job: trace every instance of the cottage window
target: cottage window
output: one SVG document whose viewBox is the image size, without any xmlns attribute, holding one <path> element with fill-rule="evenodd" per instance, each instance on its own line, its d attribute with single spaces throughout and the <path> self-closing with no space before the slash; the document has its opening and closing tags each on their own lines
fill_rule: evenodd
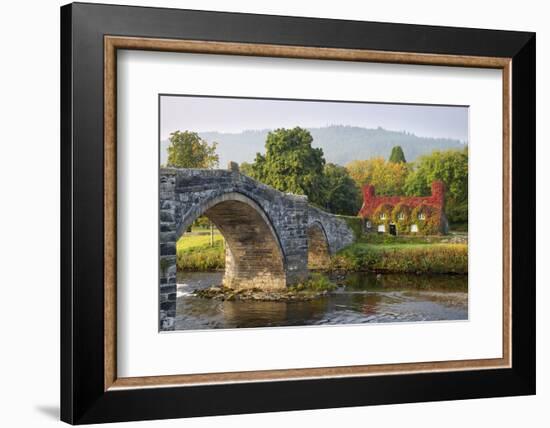
<svg viewBox="0 0 550 428">
<path fill-rule="evenodd" d="M 370 229 L 372 226 L 371 222 L 369 221 L 366 222 L 366 227 Z"/>
<path fill-rule="evenodd" d="M 386 214 L 385 213 L 381 213 L 380 215 L 380 219 L 383 220 L 387 219 L 386 218 Z"/>
<path fill-rule="evenodd" d="M 421 211 L 418 215 L 418 219 L 421 220 L 425 220 L 426 218 L 424 213 L 422 212 Z"/>
<path fill-rule="evenodd" d="M 381 224 L 383 225 L 378 225 L 378 232 L 384 233 L 385 231 L 385 225 Z"/>
<path fill-rule="evenodd" d="M 411 225 L 411 232 L 413 233 L 417 233 L 418 231 L 418 226 L 416 224 L 412 224 L 414 225 Z"/>
<path fill-rule="evenodd" d="M 404 217 L 404 213 L 400 212 L 397 217 L 399 221 L 400 220 L 404 220 L 405 216 Z"/>
</svg>

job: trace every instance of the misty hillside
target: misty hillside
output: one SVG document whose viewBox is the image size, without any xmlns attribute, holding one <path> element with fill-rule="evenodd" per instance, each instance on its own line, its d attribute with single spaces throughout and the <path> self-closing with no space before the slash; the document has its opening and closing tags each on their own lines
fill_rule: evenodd
<svg viewBox="0 0 550 428">
<path fill-rule="evenodd" d="M 329 126 L 320 128 L 309 128 L 314 140 L 312 146 L 322 148 L 327 162 L 344 165 L 353 160 L 381 156 L 387 159 L 393 146 L 400 145 L 404 152 L 407 161 L 413 161 L 420 155 L 429 153 L 434 150 L 457 149 L 463 148 L 465 144 L 457 140 L 438 138 L 419 137 L 409 133 L 386 130 L 381 128 L 371 129 L 347 126 Z M 220 167 L 224 169 L 229 161 L 242 162 L 252 162 L 257 152 L 264 152 L 264 147 L 267 134 L 270 130 L 249 130 L 239 133 L 230 133 L 208 132 L 199 133 L 200 137 L 210 142 L 218 142 L 217 151 L 220 157 Z M 161 164 L 166 164 L 168 140 L 163 140 L 161 144 Z"/>
</svg>

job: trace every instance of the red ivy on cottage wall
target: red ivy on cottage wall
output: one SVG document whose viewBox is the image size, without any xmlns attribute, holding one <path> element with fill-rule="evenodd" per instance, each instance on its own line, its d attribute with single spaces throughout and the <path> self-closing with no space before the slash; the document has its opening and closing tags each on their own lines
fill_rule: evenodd
<svg viewBox="0 0 550 428">
<path fill-rule="evenodd" d="M 434 181 L 431 187 L 433 193 L 429 196 L 424 197 L 410 196 L 376 196 L 374 186 L 370 185 L 363 186 L 363 204 L 361 209 L 358 214 L 362 218 L 371 222 L 372 226 L 383 224 L 386 226 L 386 232 L 389 221 L 395 223 L 399 232 L 404 233 L 410 232 L 410 225 L 415 224 L 418 226 L 418 233 L 429 234 L 443 232 L 445 219 L 444 212 L 445 189 L 442 181 Z M 385 214 L 384 219 L 379 218 L 382 212 Z M 423 214 L 420 219 L 419 213 Z"/>
</svg>

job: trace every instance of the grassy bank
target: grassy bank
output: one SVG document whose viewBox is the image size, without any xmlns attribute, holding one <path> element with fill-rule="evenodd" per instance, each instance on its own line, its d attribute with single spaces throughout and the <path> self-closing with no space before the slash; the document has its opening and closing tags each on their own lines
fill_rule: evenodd
<svg viewBox="0 0 550 428">
<path fill-rule="evenodd" d="M 345 248 L 332 258 L 330 266 L 326 266 L 328 270 L 389 272 L 402 273 L 447 273 L 466 274 L 468 270 L 468 256 L 467 235 L 458 233 L 444 236 L 397 236 L 372 234 L 359 236 L 358 242 Z M 223 270 L 225 265 L 225 257 L 223 237 L 216 229 L 212 245 L 209 231 L 202 229 L 195 229 L 190 233 L 186 233 L 177 243 L 177 265 L 179 270 L 200 271 Z"/>
<path fill-rule="evenodd" d="M 467 244 L 450 244 L 438 242 L 433 243 L 419 242 L 401 242 L 377 243 L 359 242 L 345 248 L 332 258 L 330 270 L 390 272 L 413 273 L 447 273 L 466 274 L 468 270 L 468 251 Z"/>
<path fill-rule="evenodd" d="M 211 238 L 209 232 L 194 232 L 184 234 L 178 241 L 176 246 L 177 254 L 177 266 L 179 270 L 205 271 L 223 269 L 225 265 L 225 255 L 223 237 L 216 229 L 214 233 L 213 245 L 211 245 Z"/>
</svg>

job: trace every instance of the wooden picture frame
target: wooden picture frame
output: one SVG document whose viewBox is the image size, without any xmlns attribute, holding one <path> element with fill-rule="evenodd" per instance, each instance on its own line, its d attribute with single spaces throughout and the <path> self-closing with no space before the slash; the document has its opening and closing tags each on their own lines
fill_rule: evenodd
<svg viewBox="0 0 550 428">
<path fill-rule="evenodd" d="M 62 283 L 61 308 L 62 420 L 73 424 L 273 411 L 530 394 L 535 393 L 535 293 L 534 230 L 519 226 L 532 222 L 535 210 L 535 35 L 530 33 L 361 22 L 117 6 L 73 4 L 61 8 L 61 95 Z M 120 378 L 116 372 L 116 49 L 354 61 L 502 69 L 503 81 L 503 295 L 503 358 L 495 359 L 237 372 L 228 373 Z"/>
</svg>

